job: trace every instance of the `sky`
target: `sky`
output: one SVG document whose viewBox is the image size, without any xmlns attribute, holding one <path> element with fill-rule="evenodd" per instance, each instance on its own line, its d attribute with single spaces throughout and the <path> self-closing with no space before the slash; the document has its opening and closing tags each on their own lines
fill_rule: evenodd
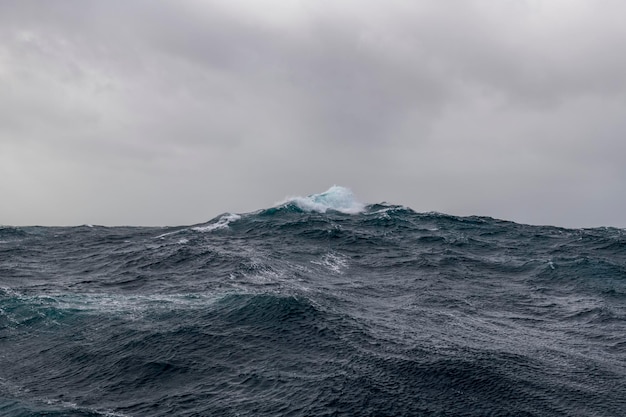
<svg viewBox="0 0 626 417">
<path fill-rule="evenodd" d="M 8 0 L 0 2 L 0 225 L 182 225 L 204 222 L 224 212 L 243 213 L 272 206 L 285 198 L 322 192 L 334 184 L 349 187 L 361 202 L 402 204 L 420 212 L 489 216 L 529 224 L 575 227 L 626 226 L 626 3 L 622 0 L 197 0 L 57 1 Z"/>
</svg>

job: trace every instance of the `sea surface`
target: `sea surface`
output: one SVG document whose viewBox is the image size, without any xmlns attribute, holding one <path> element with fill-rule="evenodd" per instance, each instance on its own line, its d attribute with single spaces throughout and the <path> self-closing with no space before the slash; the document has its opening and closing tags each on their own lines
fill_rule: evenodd
<svg viewBox="0 0 626 417">
<path fill-rule="evenodd" d="M 437 213 L 421 213 L 394 204 L 360 204 L 346 188 L 334 187 L 323 193 L 291 199 L 270 208 L 243 214 L 226 213 L 204 224 L 180 227 L 0 227 L 0 416 L 626 416 L 626 231 L 615 228 L 574 229 L 526 225 L 483 217 L 458 217 Z"/>
</svg>

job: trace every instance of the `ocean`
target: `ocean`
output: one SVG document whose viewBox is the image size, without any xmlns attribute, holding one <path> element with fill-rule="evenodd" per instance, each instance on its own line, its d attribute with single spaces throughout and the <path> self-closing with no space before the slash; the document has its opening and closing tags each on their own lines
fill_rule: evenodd
<svg viewBox="0 0 626 417">
<path fill-rule="evenodd" d="M 626 232 L 617 228 L 570 229 L 527 225 L 485 217 L 459 217 L 438 213 L 418 213 L 407 207 L 390 204 L 360 204 L 346 188 L 333 187 L 324 193 L 290 199 L 271 208 L 241 214 L 225 213 L 203 224 L 177 227 L 0 227 L 0 416 L 626 416 Z"/>
</svg>

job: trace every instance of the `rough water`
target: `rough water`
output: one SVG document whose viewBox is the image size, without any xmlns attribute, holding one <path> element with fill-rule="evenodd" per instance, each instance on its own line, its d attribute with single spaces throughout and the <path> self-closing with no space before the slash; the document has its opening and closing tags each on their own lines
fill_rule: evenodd
<svg viewBox="0 0 626 417">
<path fill-rule="evenodd" d="M 457 217 L 436 213 L 417 213 L 405 207 L 386 204 L 360 205 L 345 188 L 333 187 L 325 193 L 292 199 L 271 208 L 245 214 L 224 214 L 206 223 L 187 227 L 153 228 L 125 227 L 0 227 L 0 416 L 603 416 L 626 416 L 626 231 L 610 227 L 578 230 L 524 225 L 483 217 Z"/>
</svg>

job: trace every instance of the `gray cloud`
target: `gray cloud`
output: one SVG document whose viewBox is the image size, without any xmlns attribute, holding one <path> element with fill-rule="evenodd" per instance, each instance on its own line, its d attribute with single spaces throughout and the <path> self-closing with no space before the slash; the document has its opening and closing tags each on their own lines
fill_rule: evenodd
<svg viewBox="0 0 626 417">
<path fill-rule="evenodd" d="M 487 215 L 524 222 L 571 226 L 626 225 L 622 214 L 626 208 L 624 153 L 626 73 L 626 30 L 621 23 L 626 7 L 616 1 L 535 2 L 531 1 L 403 2 L 252 1 L 110 2 L 82 1 L 35 2 L 27 0 L 0 4 L 0 220 L 2 224 L 183 224 L 203 221 L 223 211 L 249 211 L 272 204 L 287 195 L 316 193 L 335 183 L 351 187 L 361 200 L 368 202 L 388 201 L 427 211 Z"/>
</svg>

